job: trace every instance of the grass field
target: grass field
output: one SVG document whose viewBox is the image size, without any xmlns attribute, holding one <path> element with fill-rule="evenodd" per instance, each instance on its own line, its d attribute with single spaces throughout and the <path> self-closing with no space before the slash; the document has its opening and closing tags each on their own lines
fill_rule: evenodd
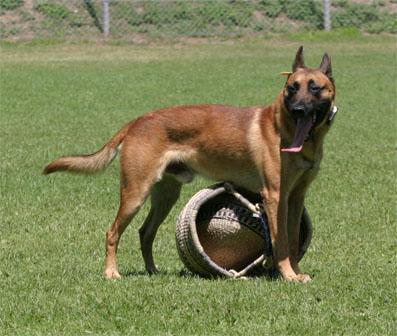
<svg viewBox="0 0 397 336">
<path fill-rule="evenodd" d="M 298 36 L 288 39 L 195 45 L 145 46 L 76 44 L 1 45 L 1 107 L 0 288 L 0 335 L 79 335 L 83 334 L 178 335 L 396 335 L 396 54 L 395 39 L 386 37 L 330 38 L 328 43 L 319 37 Z M 305 44 L 307 65 L 318 66 L 325 49 L 331 54 L 337 86 L 339 113 L 325 144 L 325 156 L 320 174 L 310 191 L 306 204 L 314 223 L 314 235 L 312 244 L 302 263 L 303 269 L 314 277 L 313 283 L 305 285 L 258 279 L 247 281 L 205 280 L 186 274 L 176 252 L 174 234 L 176 217 L 183 206 L 194 193 L 211 182 L 198 179 L 186 187 L 178 204 L 159 231 L 154 248 L 156 262 L 162 268 L 159 275 L 147 276 L 140 253 L 137 231 L 147 212 L 147 204 L 124 235 L 119 250 L 120 269 L 124 277 L 119 281 L 107 281 L 103 279 L 104 234 L 114 218 L 118 206 L 119 172 L 116 162 L 103 174 L 96 176 L 57 175 L 45 177 L 40 174 L 45 164 L 61 155 L 96 151 L 124 123 L 152 109 L 184 103 L 224 103 L 243 106 L 271 103 L 286 80 L 278 74 L 289 69 L 299 44 Z"/>
</svg>

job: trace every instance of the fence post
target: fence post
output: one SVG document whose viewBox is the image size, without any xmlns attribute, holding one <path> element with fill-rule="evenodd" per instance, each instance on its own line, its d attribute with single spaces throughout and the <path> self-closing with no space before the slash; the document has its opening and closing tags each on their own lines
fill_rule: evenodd
<svg viewBox="0 0 397 336">
<path fill-rule="evenodd" d="M 324 19 L 324 27 L 325 31 L 330 31 L 331 29 L 331 23 L 330 6 L 330 1 L 332 0 L 323 0 Z"/>
<path fill-rule="evenodd" d="M 103 0 L 103 27 L 104 37 L 108 39 L 109 33 L 110 16 L 109 11 L 109 0 Z"/>
</svg>

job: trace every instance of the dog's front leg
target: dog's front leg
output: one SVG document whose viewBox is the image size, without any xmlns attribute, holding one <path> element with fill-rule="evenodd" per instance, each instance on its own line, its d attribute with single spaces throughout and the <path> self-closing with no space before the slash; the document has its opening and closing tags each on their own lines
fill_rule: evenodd
<svg viewBox="0 0 397 336">
<path fill-rule="evenodd" d="M 264 204 L 268 219 L 270 232 L 272 240 L 274 264 L 285 280 L 290 281 L 301 281 L 293 269 L 291 264 L 288 240 L 287 219 L 288 221 L 288 197 L 284 195 L 278 190 L 273 190 L 265 189 L 263 193 Z"/>
<path fill-rule="evenodd" d="M 292 267 L 297 275 L 301 278 L 303 282 L 307 282 L 311 280 L 310 276 L 302 273 L 299 266 L 300 233 L 302 216 L 304 208 L 304 201 L 307 190 L 313 180 L 318 173 L 315 171 L 310 171 L 302 176 L 301 175 L 300 181 L 290 193 L 288 201 L 288 231 L 290 254 L 290 258 Z"/>
<path fill-rule="evenodd" d="M 302 273 L 299 266 L 299 262 L 300 234 L 301 220 L 304 207 L 304 190 L 296 190 L 291 193 L 288 202 L 288 222 L 287 226 L 288 230 L 289 245 L 290 257 L 291 265 L 294 271 L 297 275 L 301 282 L 307 282 L 311 281 L 310 276 Z"/>
</svg>

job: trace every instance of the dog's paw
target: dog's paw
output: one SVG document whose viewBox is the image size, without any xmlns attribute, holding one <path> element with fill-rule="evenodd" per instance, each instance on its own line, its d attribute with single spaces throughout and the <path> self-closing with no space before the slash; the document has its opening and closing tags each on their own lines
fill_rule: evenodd
<svg viewBox="0 0 397 336">
<path fill-rule="evenodd" d="M 121 276 L 117 270 L 112 269 L 108 269 L 106 270 L 105 270 L 104 274 L 105 278 L 110 280 L 115 279 L 120 279 L 121 277 Z"/>
<path fill-rule="evenodd" d="M 295 275 L 291 276 L 287 276 L 283 277 L 284 280 L 288 282 L 305 283 L 307 283 L 311 281 L 312 280 L 310 276 L 305 274 L 300 273 L 300 274 Z"/>
<path fill-rule="evenodd" d="M 147 267 L 146 269 L 149 274 L 150 275 L 152 275 L 156 274 L 160 272 L 159 269 L 157 265 L 153 265 L 152 267 Z"/>
<path fill-rule="evenodd" d="M 302 274 L 298 274 L 296 280 L 294 281 L 301 283 L 307 283 L 312 281 L 311 277 L 309 275 L 301 273 Z"/>
</svg>

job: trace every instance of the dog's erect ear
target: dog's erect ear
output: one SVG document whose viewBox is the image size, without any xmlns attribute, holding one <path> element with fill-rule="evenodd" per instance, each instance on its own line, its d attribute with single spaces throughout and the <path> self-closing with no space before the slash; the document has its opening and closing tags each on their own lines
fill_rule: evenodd
<svg viewBox="0 0 397 336">
<path fill-rule="evenodd" d="M 301 46 L 298 50 L 296 55 L 295 60 L 292 67 L 292 71 L 294 72 L 299 68 L 306 68 L 305 64 L 304 63 L 303 50 L 303 46 Z"/>
<path fill-rule="evenodd" d="M 325 53 L 322 60 L 321 64 L 319 68 L 327 77 L 332 78 L 332 73 L 331 60 L 327 53 Z"/>
</svg>

